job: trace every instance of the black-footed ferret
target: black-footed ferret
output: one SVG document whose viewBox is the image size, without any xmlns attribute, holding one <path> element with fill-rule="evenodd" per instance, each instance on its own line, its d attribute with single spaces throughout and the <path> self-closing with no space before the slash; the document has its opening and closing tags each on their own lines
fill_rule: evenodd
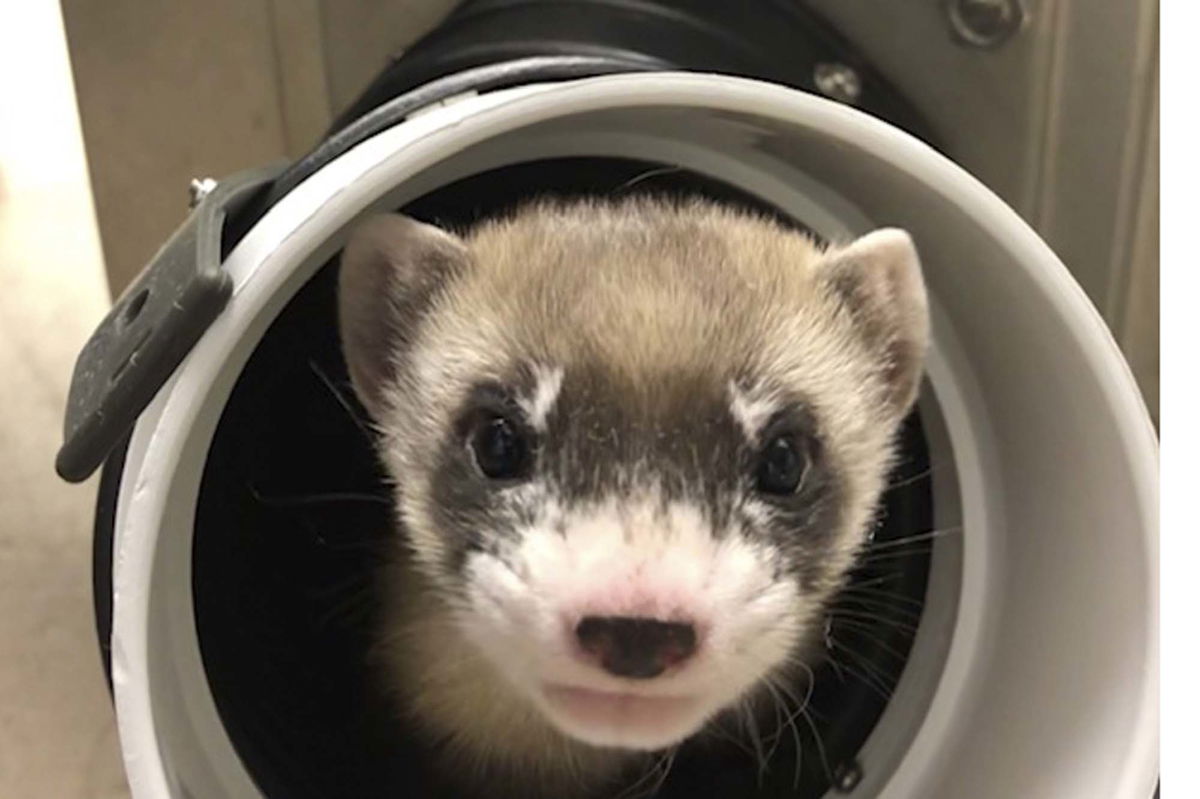
<svg viewBox="0 0 1200 799">
<path fill-rule="evenodd" d="M 480 795 L 571 798 L 610 794 L 648 754 L 677 745 L 796 665 L 821 629 L 824 606 L 842 585 L 867 537 L 893 457 L 893 438 L 917 394 L 928 337 L 926 297 L 916 250 L 908 234 L 889 228 L 827 250 L 774 222 L 707 202 L 634 201 L 541 203 L 478 226 L 463 238 L 398 215 L 373 216 L 354 231 L 342 256 L 339 307 L 342 341 L 353 385 L 376 425 L 379 455 L 395 485 L 399 535 L 379 641 L 384 673 L 402 711 L 441 753 L 443 771 L 462 786 L 484 786 Z"/>
</svg>

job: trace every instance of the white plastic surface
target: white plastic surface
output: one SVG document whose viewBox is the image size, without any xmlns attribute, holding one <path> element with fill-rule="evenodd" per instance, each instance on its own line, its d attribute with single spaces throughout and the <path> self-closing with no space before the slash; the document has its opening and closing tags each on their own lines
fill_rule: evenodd
<svg viewBox="0 0 1200 799">
<path fill-rule="evenodd" d="M 935 478 L 935 491 L 954 495 L 964 529 L 955 556 L 941 559 L 959 570 L 941 601 L 957 603 L 946 616 L 948 649 L 930 635 L 917 648 L 933 657 L 927 689 L 903 685 L 864 751 L 870 777 L 854 795 L 907 799 L 1149 799 L 1157 776 L 1157 447 L 1140 397 L 1104 324 L 1054 255 L 1012 211 L 958 167 L 891 127 L 834 103 L 773 86 L 726 77 L 664 74 L 606 77 L 485 95 L 431 110 L 360 145 L 290 192 L 240 243 L 227 262 L 236 284 L 235 298 L 138 422 L 123 478 L 116 527 L 113 659 L 116 700 L 126 764 L 135 797 L 252 796 L 257 794 L 221 728 L 199 661 L 190 597 L 191 522 L 205 452 L 231 386 L 267 325 L 314 270 L 339 248 L 344 227 L 367 208 L 394 207 L 450 180 L 488 168 L 547 155 L 614 155 L 678 163 L 758 194 L 830 235 L 856 233 L 876 225 L 901 225 L 912 231 L 922 252 L 935 307 L 934 350 L 924 404 L 941 419 L 945 440 L 932 453 L 936 468 L 950 466 L 951 479 Z"/>
</svg>

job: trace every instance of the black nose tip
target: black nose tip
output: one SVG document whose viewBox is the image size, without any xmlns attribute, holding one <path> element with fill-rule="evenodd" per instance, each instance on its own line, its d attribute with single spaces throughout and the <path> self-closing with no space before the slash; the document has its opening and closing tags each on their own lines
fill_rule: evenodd
<svg viewBox="0 0 1200 799">
<path fill-rule="evenodd" d="M 596 657 L 605 670 L 616 676 L 645 679 L 658 676 L 670 666 L 686 660 L 694 653 L 696 645 L 695 629 L 691 624 L 679 622 L 667 622 L 646 618 L 593 616 L 582 619 L 576 628 L 577 638 L 584 651 Z"/>
</svg>

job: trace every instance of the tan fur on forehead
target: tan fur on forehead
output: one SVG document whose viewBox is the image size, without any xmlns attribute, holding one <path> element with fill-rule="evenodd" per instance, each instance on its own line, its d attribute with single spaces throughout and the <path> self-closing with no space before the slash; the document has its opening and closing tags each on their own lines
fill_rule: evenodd
<svg viewBox="0 0 1200 799">
<path fill-rule="evenodd" d="M 822 252 L 809 238 L 776 223 L 705 202 L 669 204 L 640 199 L 614 203 L 541 203 L 475 229 L 467 239 L 475 264 L 444 296 L 422 339 L 449 358 L 473 360 L 483 350 L 493 364 L 505 357 L 561 363 L 603 363 L 615 379 L 622 379 L 631 399 L 648 391 L 701 379 L 723 388 L 730 376 L 782 369 L 781 354 L 803 369 L 806 360 L 824 370 L 831 365 L 826 351 L 806 351 L 807 341 L 826 350 L 834 327 L 835 303 L 821 291 L 814 274 Z M 835 346 L 842 358 L 861 349 L 846 330 Z M 783 351 L 763 349 L 766 342 L 778 342 Z M 867 366 L 863 357 L 846 366 Z M 452 356 L 446 348 L 457 344 L 459 352 Z"/>
<path fill-rule="evenodd" d="M 811 294 L 813 287 L 807 276 L 820 253 L 806 237 L 708 203 L 664 204 L 643 199 L 616 204 L 541 204 L 477 230 L 467 239 L 479 266 L 455 295 L 455 310 L 464 315 L 492 315 L 502 322 L 513 344 L 544 353 L 549 360 L 571 360 L 598 357 L 624 372 L 637 385 L 656 373 L 729 371 L 742 363 L 750 343 L 759 339 L 770 318 L 764 297 L 791 305 Z"/>
</svg>

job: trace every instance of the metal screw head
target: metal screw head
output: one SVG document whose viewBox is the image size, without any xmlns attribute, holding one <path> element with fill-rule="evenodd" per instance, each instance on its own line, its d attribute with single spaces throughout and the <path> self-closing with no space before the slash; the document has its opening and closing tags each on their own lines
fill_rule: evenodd
<svg viewBox="0 0 1200 799">
<path fill-rule="evenodd" d="M 856 761 L 851 761 L 840 766 L 835 772 L 833 786 L 836 791 L 840 793 L 849 793 L 855 789 L 861 783 L 863 776 L 863 772 L 861 767 Z"/>
<path fill-rule="evenodd" d="M 952 30 L 958 39 L 964 43 L 978 48 L 993 48 L 1005 43 L 1023 28 L 1028 18 L 1028 13 L 1024 0 L 947 0 L 947 10 Z"/>
<path fill-rule="evenodd" d="M 212 178 L 193 178 L 189 184 L 189 208 L 193 209 L 201 203 L 217 186 L 217 181 Z"/>
<path fill-rule="evenodd" d="M 845 103 L 853 105 L 860 99 L 862 91 L 862 84 L 860 76 L 853 68 L 841 63 L 819 63 L 814 67 L 813 80 L 818 90 L 827 97 Z"/>
</svg>

